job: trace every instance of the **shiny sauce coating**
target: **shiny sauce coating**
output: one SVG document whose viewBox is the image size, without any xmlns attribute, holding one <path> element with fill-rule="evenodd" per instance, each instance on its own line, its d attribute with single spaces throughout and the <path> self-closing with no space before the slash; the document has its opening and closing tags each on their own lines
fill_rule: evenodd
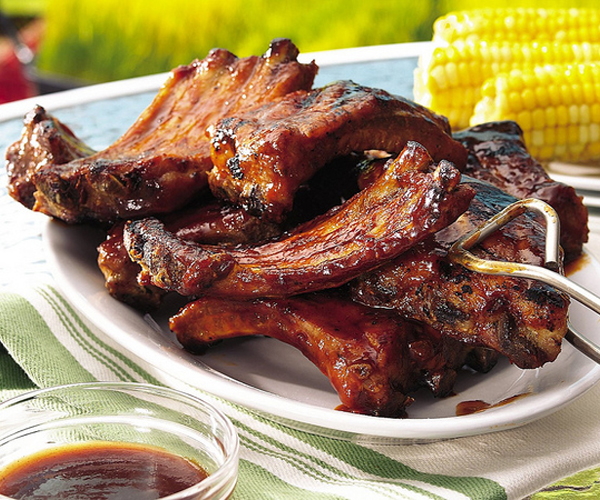
<svg viewBox="0 0 600 500">
<path fill-rule="evenodd" d="M 16 499 L 86 499 L 94 500 L 107 499 L 146 500 L 162 498 L 192 486 L 207 477 L 207 472 L 200 466 L 184 458 L 161 449 L 148 446 L 122 443 L 93 442 L 56 447 L 33 454 L 16 461 L 0 472 L 0 494 Z"/>
</svg>

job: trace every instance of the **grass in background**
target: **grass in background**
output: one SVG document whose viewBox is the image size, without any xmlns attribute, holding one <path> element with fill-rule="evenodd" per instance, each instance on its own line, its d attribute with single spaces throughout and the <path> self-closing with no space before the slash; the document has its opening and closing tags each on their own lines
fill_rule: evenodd
<svg viewBox="0 0 600 500">
<path fill-rule="evenodd" d="M 40 69 L 70 76 L 93 82 L 114 80 L 167 71 L 179 64 L 187 64 L 195 58 L 203 58 L 212 47 L 224 47 L 241 57 L 264 52 L 273 37 L 287 37 L 293 40 L 302 52 L 368 45 L 408 42 L 431 39 L 433 19 L 451 10 L 480 7 L 481 0 L 383 0 L 368 2 L 361 0 L 289 0 L 285 2 L 269 2 L 265 0 L 232 0 L 226 1 L 200 0 L 48 0 L 45 6 L 47 30 L 38 63 Z M 529 6 L 564 6 L 565 2 L 548 0 L 518 3 Z M 569 6 L 595 6 L 597 1 L 575 0 Z M 506 6 L 506 0 L 486 0 L 488 6 Z M 43 0 L 24 0 L 39 2 Z"/>
<path fill-rule="evenodd" d="M 25 16 L 37 16 L 45 10 L 46 0 L 0 0 L 0 8 L 6 15 L 18 17 Z"/>
<path fill-rule="evenodd" d="M 423 26 L 432 24 L 430 1 L 383 0 L 366 9 L 364 0 L 289 0 L 285 2 L 269 2 L 265 0 L 230 0 L 226 2 L 199 0 L 54 0 L 48 3 L 46 11 L 47 30 L 39 61 L 39 67 L 93 81 L 118 79 L 164 71 L 197 58 L 203 58 L 212 47 L 224 47 L 239 56 L 264 53 L 271 38 L 290 37 L 303 52 L 366 45 L 410 41 L 423 35 L 417 31 Z M 408 5 L 413 5 L 408 16 Z"/>
</svg>

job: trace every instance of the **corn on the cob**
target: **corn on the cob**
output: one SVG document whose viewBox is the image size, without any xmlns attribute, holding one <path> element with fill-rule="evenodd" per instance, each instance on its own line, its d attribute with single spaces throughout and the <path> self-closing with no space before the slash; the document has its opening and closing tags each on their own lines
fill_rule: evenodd
<svg viewBox="0 0 600 500">
<path fill-rule="evenodd" d="M 476 103 L 480 100 L 482 86 L 485 80 L 501 72 L 507 72 L 514 68 L 537 64 L 542 65 L 546 64 L 575 63 L 600 60 L 600 44 L 581 43 L 577 44 L 550 42 L 546 43 L 538 42 L 523 43 L 509 42 L 459 41 L 434 47 L 430 53 L 422 55 L 414 75 L 414 100 L 447 117 L 453 129 L 468 127 Z"/>
<path fill-rule="evenodd" d="M 496 76 L 485 82 L 482 91 L 482 98 L 477 104 L 470 124 L 509 119 L 516 121 L 523 129 L 525 141 L 530 153 L 540 161 L 586 162 L 600 158 L 600 62 L 570 65 L 547 65 L 516 69 Z"/>
<path fill-rule="evenodd" d="M 526 42 L 535 40 L 558 41 L 578 43 L 585 42 L 600 42 L 600 9 L 567 8 L 559 9 L 527 8 L 502 8 L 498 9 L 481 9 L 452 12 L 436 20 L 434 24 L 433 40 L 451 43 L 460 40 L 500 40 L 518 42 Z"/>
</svg>

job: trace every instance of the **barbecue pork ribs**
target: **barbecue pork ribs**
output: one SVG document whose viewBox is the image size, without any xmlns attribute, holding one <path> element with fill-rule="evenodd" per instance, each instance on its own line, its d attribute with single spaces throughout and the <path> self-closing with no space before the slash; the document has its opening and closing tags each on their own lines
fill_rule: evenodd
<svg viewBox="0 0 600 500">
<path fill-rule="evenodd" d="M 298 49 L 288 39 L 273 40 L 266 54 L 240 59 L 225 49 L 214 49 L 203 59 L 174 69 L 152 102 L 133 125 L 114 143 L 100 152 L 66 162 L 56 161 L 27 168 L 35 197 L 34 209 L 70 223 L 89 222 L 111 223 L 123 218 L 171 212 L 183 206 L 195 197 L 207 185 L 207 173 L 212 167 L 207 128 L 231 113 L 240 113 L 293 91 L 311 89 L 317 68 L 314 63 L 302 64 L 297 61 Z M 9 150 L 9 171 L 19 172 L 25 169 L 20 165 L 35 156 L 27 150 L 34 145 L 30 141 L 22 140 Z M 23 177 L 11 177 L 11 184 Z M 60 154 L 51 159 L 63 160 Z"/>
<path fill-rule="evenodd" d="M 144 219 L 130 222 L 125 226 L 124 241 L 132 259 L 144 268 L 139 278 L 143 284 L 150 284 L 188 296 L 208 294 L 240 299 L 245 298 L 287 296 L 336 287 L 400 254 L 423 239 L 450 224 L 466 210 L 473 195 L 471 188 L 460 184 L 460 172 L 450 163 L 442 160 L 431 174 L 432 159 L 421 145 L 410 141 L 405 149 L 375 182 L 341 205 L 303 225 L 286 237 L 263 245 L 228 249 L 216 246 L 198 245 L 178 238 L 165 230 L 164 225 L 155 219 Z"/>
<path fill-rule="evenodd" d="M 549 287 L 533 281 L 473 273 L 448 258 L 448 249 L 460 237 L 520 197 L 538 197 L 556 208 L 562 223 L 561 241 L 569 260 L 580 254 L 587 237 L 587 211 L 573 189 L 551 181 L 525 148 L 520 129 L 512 121 L 486 124 L 452 134 L 446 119 L 422 107 L 383 91 L 344 80 L 313 90 L 317 65 L 297 62 L 298 49 L 288 40 L 274 40 L 263 56 L 240 59 L 224 49 L 214 49 L 204 60 L 174 69 L 152 103 L 124 135 L 103 151 L 91 151 L 69 128 L 37 106 L 26 118 L 22 138 L 7 150 L 10 195 L 25 206 L 71 223 L 91 223 L 112 228 L 99 248 L 99 265 L 112 295 L 143 310 L 158 306 L 166 292 L 178 292 L 191 300 L 170 322 L 184 348 L 200 352 L 216 341 L 242 335 L 267 335 L 295 346 L 329 378 L 347 411 L 385 416 L 404 416 L 413 390 L 425 385 L 437 396 L 450 395 L 458 369 L 465 365 L 487 372 L 502 354 L 521 368 L 535 368 L 557 357 L 566 328 L 569 298 Z M 528 214 L 512 221 L 472 251 L 486 258 L 543 264 L 543 228 L 537 216 Z M 370 157 L 367 168 L 355 169 L 360 156 Z M 310 197 L 320 191 L 319 204 Z M 312 179 L 317 190 L 306 189 Z"/>
<path fill-rule="evenodd" d="M 408 322 L 393 311 L 365 307 L 346 298 L 344 294 L 337 290 L 287 298 L 234 301 L 211 297 L 203 297 L 188 304 L 170 320 L 170 326 L 183 346 L 191 352 L 202 353 L 216 342 L 242 336 L 263 335 L 277 339 L 297 348 L 325 374 L 338 394 L 344 410 L 359 413 L 388 417 L 405 417 L 405 407 L 413 401 L 409 394 L 421 387 L 426 387 L 437 397 L 448 396 L 451 392 L 458 372 L 469 358 L 473 348 L 447 337 L 440 336 L 426 327 Z"/>
<path fill-rule="evenodd" d="M 35 106 L 25 117 L 22 135 L 20 139 L 8 148 L 6 156 L 7 172 L 9 180 L 8 189 L 10 196 L 29 209 L 34 209 L 36 187 L 34 181 L 37 171 L 51 165 L 58 165 L 70 162 L 80 158 L 89 156 L 95 152 L 82 141 L 78 139 L 70 128 L 48 113 L 40 106 Z"/>
<path fill-rule="evenodd" d="M 472 345 L 486 346 L 504 355 L 521 368 L 534 368 L 555 359 L 560 351 L 562 340 L 567 328 L 568 297 L 549 286 L 533 280 L 488 275 L 472 272 L 447 258 L 448 249 L 457 239 L 478 226 L 516 199 L 488 183 L 463 176 L 463 182 L 475 189 L 477 193 L 468 210 L 454 223 L 383 266 L 360 276 L 352 283 L 355 300 L 369 306 L 394 309 L 404 317 L 425 323 L 443 334 Z M 482 258 L 495 259 L 539 265 L 544 265 L 544 222 L 528 214 L 514 220 L 489 237 L 478 247 L 471 250 Z"/>
<path fill-rule="evenodd" d="M 295 193 L 300 185 L 312 177 L 316 171 L 336 157 L 366 150 L 381 150 L 399 153 L 409 140 L 421 143 L 429 152 L 435 161 L 448 160 L 460 169 L 464 166 L 467 154 L 463 146 L 451 138 L 449 126 L 446 119 L 404 98 L 393 96 L 382 90 L 365 87 L 348 81 L 340 81 L 309 92 L 301 91 L 288 94 L 248 113 L 226 117 L 209 130 L 211 137 L 211 151 L 214 167 L 209 174 L 209 182 L 212 192 L 263 216 L 279 222 L 292 207 Z"/>
<path fill-rule="evenodd" d="M 274 224 L 256 217 L 241 208 L 231 206 L 215 200 L 207 200 L 205 196 L 201 203 L 160 217 L 167 229 L 177 237 L 187 241 L 194 241 L 198 243 L 227 246 L 233 246 L 243 244 L 256 244 L 273 239 L 281 234 L 280 228 Z M 118 300 L 142 311 L 150 311 L 159 307 L 166 292 L 156 286 L 140 284 L 137 279 L 142 267 L 131 260 L 123 241 L 124 221 L 120 221 L 109 230 L 106 238 L 98 247 L 98 265 L 105 278 L 105 285 L 109 293 Z"/>
</svg>

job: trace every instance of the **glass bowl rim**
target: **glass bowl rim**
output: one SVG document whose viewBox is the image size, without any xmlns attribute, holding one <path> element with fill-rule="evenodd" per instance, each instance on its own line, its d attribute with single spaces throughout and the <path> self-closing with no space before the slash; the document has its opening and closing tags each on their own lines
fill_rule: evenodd
<svg viewBox="0 0 600 500">
<path fill-rule="evenodd" d="M 62 384 L 34 389 L 12 397 L 0 403 L 0 412 L 9 407 L 55 392 L 62 391 L 94 389 L 119 390 L 130 390 L 156 394 L 160 396 L 171 397 L 202 407 L 211 417 L 215 419 L 223 431 L 223 435 L 229 443 L 229 448 L 221 441 L 225 456 L 223 463 L 203 480 L 185 489 L 164 497 L 158 500 L 178 499 L 182 495 L 198 493 L 224 484 L 231 479 L 237 481 L 240 442 L 237 430 L 230 419 L 225 413 L 210 402 L 194 394 L 170 387 L 139 382 L 107 381 L 91 381 L 83 382 Z M 10 498 L 0 494 L 0 499 L 10 500 Z M 0 439 L 2 434 L 0 430 Z"/>
</svg>

